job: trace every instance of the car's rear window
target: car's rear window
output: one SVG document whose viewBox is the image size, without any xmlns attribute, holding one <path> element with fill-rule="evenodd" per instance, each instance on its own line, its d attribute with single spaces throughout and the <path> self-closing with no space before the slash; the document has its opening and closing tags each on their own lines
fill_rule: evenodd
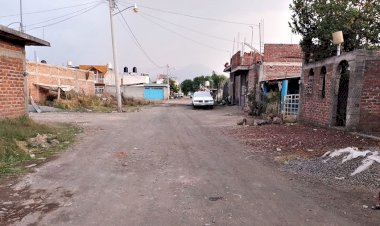
<svg viewBox="0 0 380 226">
<path fill-rule="evenodd" d="M 210 93 L 206 92 L 195 92 L 194 95 L 194 97 L 209 97 L 212 95 Z"/>
</svg>

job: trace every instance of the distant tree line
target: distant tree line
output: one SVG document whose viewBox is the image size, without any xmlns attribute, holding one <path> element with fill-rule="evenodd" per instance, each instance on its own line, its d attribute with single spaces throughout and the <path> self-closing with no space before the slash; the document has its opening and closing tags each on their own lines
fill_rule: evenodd
<svg viewBox="0 0 380 226">
<path fill-rule="evenodd" d="M 227 80 L 227 77 L 223 75 L 219 75 L 214 72 L 213 72 L 211 76 L 199 76 L 194 78 L 193 80 L 189 79 L 184 80 L 181 84 L 181 88 L 182 92 L 186 95 L 188 95 L 188 93 L 197 91 L 201 89 L 201 87 L 205 86 L 206 81 L 210 81 L 210 87 L 208 88 L 215 89 L 221 89 Z"/>
</svg>

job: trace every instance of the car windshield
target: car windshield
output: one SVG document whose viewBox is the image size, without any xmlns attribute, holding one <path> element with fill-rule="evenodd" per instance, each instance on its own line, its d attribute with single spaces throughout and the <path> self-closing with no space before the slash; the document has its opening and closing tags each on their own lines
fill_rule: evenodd
<svg viewBox="0 0 380 226">
<path fill-rule="evenodd" d="M 194 95 L 194 97 L 209 97 L 212 95 L 208 92 L 195 92 Z"/>
</svg>

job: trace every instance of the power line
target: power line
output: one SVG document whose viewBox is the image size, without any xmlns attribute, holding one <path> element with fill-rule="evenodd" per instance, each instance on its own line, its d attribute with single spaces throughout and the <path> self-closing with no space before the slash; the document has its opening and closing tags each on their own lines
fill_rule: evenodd
<svg viewBox="0 0 380 226">
<path fill-rule="evenodd" d="M 23 13 L 23 15 L 27 15 L 43 13 L 49 12 L 62 10 L 70 8 L 73 8 L 81 6 L 87 5 L 98 2 L 100 1 L 92 1 L 90 2 L 74 5 L 58 8 L 45 10 L 44 10 L 32 12 Z M 13 17 L 20 16 L 20 14 L 10 14 L 12 15 L 8 15 L 0 16 L 0 18 Z"/>
<path fill-rule="evenodd" d="M 156 63 L 148 54 L 142 46 L 140 42 L 138 40 L 134 33 L 130 27 L 122 13 L 120 13 L 122 19 L 127 27 L 127 28 L 132 36 L 135 42 L 135 43 L 138 47 L 140 49 L 150 62 L 158 68 L 163 68 L 167 66 L 161 66 Z M 117 6 L 118 11 L 121 12 L 119 8 Z M 124 25 L 123 27 L 125 28 Z"/>
<path fill-rule="evenodd" d="M 193 39 L 183 35 L 164 26 L 160 24 L 153 21 L 147 17 L 143 15 L 141 15 L 143 18 L 156 25 L 162 28 L 163 29 L 173 33 L 183 38 L 191 41 L 198 44 L 199 45 L 212 49 L 223 52 L 225 52 L 228 50 L 224 50 L 222 49 L 216 48 L 212 46 L 205 44 Z"/>
<path fill-rule="evenodd" d="M 196 33 L 203 35 L 210 38 L 210 37 L 213 38 L 224 41 L 232 43 L 234 41 L 224 38 L 212 35 L 212 34 L 205 33 L 191 28 L 174 23 L 163 19 L 149 14 L 144 12 L 139 12 L 149 17 L 154 18 L 163 22 L 179 27 L 183 29 L 185 29 L 193 32 Z"/>
<path fill-rule="evenodd" d="M 188 17 L 196 19 L 212 21 L 215 22 L 233 24 L 250 26 L 259 26 L 256 24 L 241 22 L 227 20 L 216 18 L 212 18 L 200 16 L 193 15 L 182 13 L 179 12 L 166 10 L 152 7 L 141 5 L 139 5 L 139 7 L 148 9 L 165 13 L 167 13 L 181 16 Z"/>
<path fill-rule="evenodd" d="M 90 9 L 96 5 L 99 5 L 99 3 L 97 4 L 95 4 L 89 7 L 84 8 L 67 14 L 53 18 L 47 20 L 32 24 L 28 25 L 29 26 L 33 27 L 33 26 L 41 24 L 52 21 L 62 18 L 73 15 L 74 14 Z M 101 2 L 100 4 L 102 4 Z"/>
<path fill-rule="evenodd" d="M 100 3 L 96 5 L 91 7 L 80 13 L 69 17 L 59 21 L 52 23 L 42 26 L 36 27 L 30 29 L 28 30 L 33 30 L 47 27 L 55 25 L 66 21 L 73 18 L 84 14 L 96 8 L 102 4 L 104 3 Z"/>
</svg>

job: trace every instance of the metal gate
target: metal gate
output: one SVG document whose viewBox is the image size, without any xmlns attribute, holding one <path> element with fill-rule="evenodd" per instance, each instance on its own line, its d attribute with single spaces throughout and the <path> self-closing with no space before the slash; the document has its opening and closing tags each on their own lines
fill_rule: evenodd
<svg viewBox="0 0 380 226">
<path fill-rule="evenodd" d="M 164 92 L 163 88 L 150 87 L 146 87 L 144 90 L 144 99 L 151 100 L 164 100 Z"/>
<path fill-rule="evenodd" d="M 290 95 L 286 95 L 284 99 L 284 110 L 283 112 L 284 116 L 298 116 L 300 99 L 300 94 L 292 94 Z"/>
</svg>

